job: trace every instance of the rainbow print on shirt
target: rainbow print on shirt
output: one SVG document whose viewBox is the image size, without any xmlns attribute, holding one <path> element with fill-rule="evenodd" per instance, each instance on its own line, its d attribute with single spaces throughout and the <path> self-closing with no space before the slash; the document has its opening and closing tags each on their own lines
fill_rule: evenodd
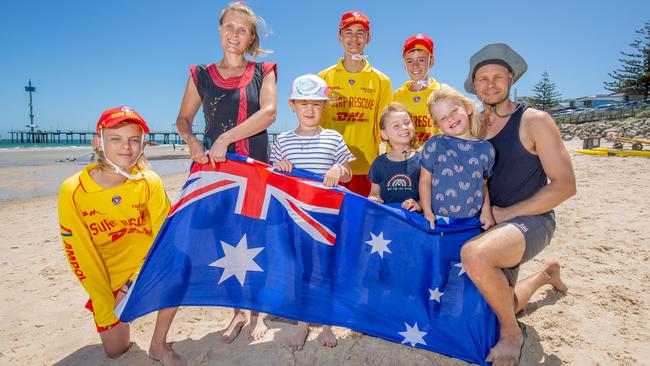
<svg viewBox="0 0 650 366">
<path fill-rule="evenodd" d="M 412 181 L 410 177 L 404 174 L 397 174 L 392 177 L 389 180 L 386 184 L 387 190 L 397 190 L 412 189 Z"/>
</svg>

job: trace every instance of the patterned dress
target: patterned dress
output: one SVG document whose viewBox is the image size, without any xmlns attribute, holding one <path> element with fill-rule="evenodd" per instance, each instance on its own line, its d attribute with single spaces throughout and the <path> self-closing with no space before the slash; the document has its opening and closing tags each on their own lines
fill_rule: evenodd
<svg viewBox="0 0 650 366">
<path fill-rule="evenodd" d="M 432 184 L 431 204 L 433 213 L 442 216 L 458 218 L 466 218 L 475 216 L 479 214 L 483 201 L 483 182 L 491 176 L 495 158 L 495 151 L 491 144 L 484 140 L 466 140 L 445 135 L 435 135 L 427 142 L 422 152 L 421 165 L 432 174 Z"/>
<path fill-rule="evenodd" d="M 242 123 L 260 109 L 260 91 L 264 77 L 270 72 L 277 73 L 276 64 L 267 62 L 263 63 L 248 62 L 244 72 L 241 76 L 224 79 L 219 72 L 215 64 L 205 65 L 194 65 L 190 67 L 190 73 L 200 95 L 206 124 L 203 141 L 204 146 L 209 149 L 217 138 L 223 133 Z M 229 146 L 228 152 L 250 157 L 258 161 L 268 162 L 268 135 L 266 130 L 254 135 L 236 142 Z"/>
</svg>

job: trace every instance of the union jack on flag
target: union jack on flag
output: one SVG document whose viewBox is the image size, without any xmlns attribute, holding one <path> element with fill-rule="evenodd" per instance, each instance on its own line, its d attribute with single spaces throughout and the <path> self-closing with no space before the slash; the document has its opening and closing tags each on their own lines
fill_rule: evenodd
<svg viewBox="0 0 650 366">
<path fill-rule="evenodd" d="M 266 220 L 268 213 L 268 209 L 271 198 L 275 198 L 287 211 L 292 220 L 315 240 L 325 244 L 334 245 L 337 235 L 329 228 L 313 216 L 309 212 L 337 215 L 344 196 L 343 192 L 325 187 L 317 184 L 312 180 L 303 178 L 299 176 L 288 176 L 273 170 L 272 167 L 249 158 L 242 158 L 229 160 L 216 166 L 194 164 L 186 183 L 172 207 L 169 214 L 170 217 L 194 202 L 209 196 L 226 190 L 237 189 L 238 191 L 234 213 L 257 219 Z M 251 165 L 258 167 L 258 169 L 243 168 Z M 302 174 L 303 177 L 310 174 Z"/>
</svg>

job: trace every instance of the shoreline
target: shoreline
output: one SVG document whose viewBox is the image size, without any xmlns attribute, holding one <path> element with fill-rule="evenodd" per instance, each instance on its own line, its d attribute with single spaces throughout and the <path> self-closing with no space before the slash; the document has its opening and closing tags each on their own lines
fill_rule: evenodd
<svg viewBox="0 0 650 366">
<path fill-rule="evenodd" d="M 4 167 L 30 165 L 31 166 L 50 165 L 66 158 L 76 158 L 88 155 L 87 159 L 90 163 L 90 156 L 93 152 L 91 145 L 82 146 L 35 147 L 23 148 L 0 148 L 0 168 Z M 186 145 L 176 145 L 176 149 L 171 145 L 145 146 L 145 154 L 149 160 L 155 160 L 161 156 L 189 156 L 188 150 Z"/>
<path fill-rule="evenodd" d="M 56 195 L 61 184 L 65 179 L 83 169 L 89 162 L 93 151 L 89 147 L 14 150 L 0 154 L 0 174 L 3 178 L 0 182 L 0 203 L 6 203 L 34 197 L 44 197 Z M 189 156 L 189 150 L 183 145 L 175 149 L 170 145 L 146 146 L 145 153 L 153 170 L 162 177 L 178 175 L 188 171 L 191 163 Z"/>
</svg>

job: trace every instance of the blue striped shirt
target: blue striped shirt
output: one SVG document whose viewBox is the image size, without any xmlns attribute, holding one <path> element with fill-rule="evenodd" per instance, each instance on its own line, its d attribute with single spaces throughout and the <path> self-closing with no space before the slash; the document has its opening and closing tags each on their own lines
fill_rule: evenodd
<svg viewBox="0 0 650 366">
<path fill-rule="evenodd" d="M 334 164 L 344 164 L 355 159 L 345 143 L 341 134 L 334 130 L 328 129 L 323 129 L 319 134 L 311 136 L 303 136 L 299 135 L 293 130 L 281 133 L 272 145 L 270 160 L 272 164 L 284 160 L 289 161 L 294 167 L 304 169 L 323 176 Z"/>
</svg>

